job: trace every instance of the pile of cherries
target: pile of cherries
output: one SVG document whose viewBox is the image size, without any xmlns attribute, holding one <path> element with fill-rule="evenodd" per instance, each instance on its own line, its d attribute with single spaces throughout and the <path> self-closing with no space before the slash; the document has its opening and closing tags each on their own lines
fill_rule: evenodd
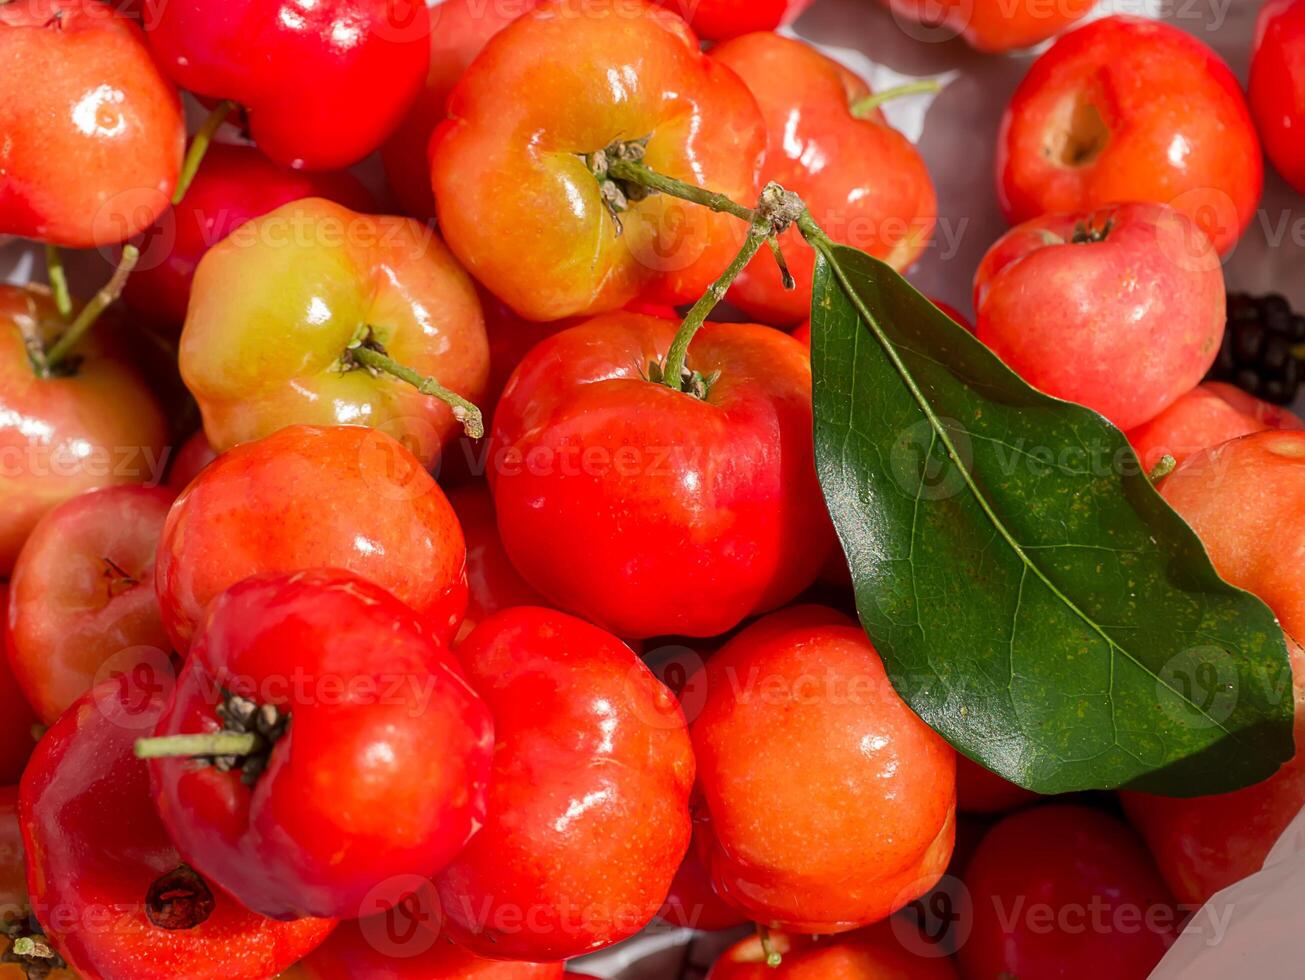
<svg viewBox="0 0 1305 980">
<path fill-rule="evenodd" d="M 711 969 L 711 980 L 1146 976 L 1212 893 L 1253 873 L 1305 801 L 1305 763 L 1299 756 L 1263 784 L 1219 797 L 1164 799 L 1126 793 L 1047 801 L 964 759 L 905 705 L 854 615 L 849 575 L 813 467 L 809 310 L 815 261 L 791 215 L 795 194 L 827 235 L 907 271 L 929 244 L 939 207 L 924 159 L 880 109 L 932 84 L 879 92 L 810 45 L 779 33 L 811 0 L 445 0 L 124 0 L 0 1 L 0 233 L 44 244 L 47 281 L 0 286 L 0 576 L 7 659 L 0 661 L 0 977 L 558 979 L 570 960 L 634 937 L 650 924 L 749 931 Z M 1305 705 L 1305 424 L 1242 388 L 1295 394 L 1295 320 L 1280 299 L 1262 307 L 1278 326 L 1272 360 L 1244 338 L 1227 343 L 1222 260 L 1254 218 L 1268 159 L 1305 193 L 1305 0 L 1269 0 L 1262 11 L 1247 96 L 1207 45 L 1175 26 L 1116 15 L 1080 24 L 1093 0 L 889 0 L 878 25 L 999 55 L 1061 35 L 1028 71 L 1001 124 L 995 191 L 1012 226 L 973 271 L 976 336 L 1036 388 L 1092 407 L 1121 429 L 1227 580 L 1264 598 L 1286 631 Z M 62 256 L 75 248 L 106 257 L 103 288 L 80 305 L 70 294 Z M 348 169 L 376 153 L 386 178 L 365 184 Z M 705 319 L 721 297 L 748 323 Z M 1239 324 L 1261 308 L 1239 297 Z"/>
</svg>

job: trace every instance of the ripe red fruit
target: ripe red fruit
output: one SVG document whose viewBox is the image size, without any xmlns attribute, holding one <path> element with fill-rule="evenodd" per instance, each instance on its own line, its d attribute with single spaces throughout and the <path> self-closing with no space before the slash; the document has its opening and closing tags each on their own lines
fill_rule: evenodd
<svg viewBox="0 0 1305 980">
<path fill-rule="evenodd" d="M 685 17 L 698 35 L 707 40 L 723 40 L 752 32 L 771 31 L 792 23 L 814 0 L 653 0 L 660 5 Z"/>
<path fill-rule="evenodd" d="M 122 346 L 101 325 L 78 343 L 75 360 L 64 361 L 49 378 L 36 373 L 23 337 L 50 341 L 65 328 L 48 291 L 39 287 L 0 286 L 0 577 L 7 577 L 25 540 L 42 515 L 60 502 L 97 487 L 158 480 L 165 462 L 166 425 L 161 409 L 135 369 L 122 357 Z"/>
<path fill-rule="evenodd" d="M 37 724 L 37 719 L 25 697 L 6 659 L 0 661 L 0 784 L 9 784 L 17 782 L 35 746 L 33 726 Z M 8 585 L 0 582 L 0 609 L 8 610 Z M 3 878 L 3 861 L 0 861 L 0 882 Z"/>
<path fill-rule="evenodd" d="M 187 439 L 174 455 L 168 472 L 167 485 L 178 491 L 183 490 L 218 454 L 212 449 L 202 429 Z"/>
<path fill-rule="evenodd" d="M 229 144 L 211 144 L 181 203 L 167 210 L 141 234 L 138 244 L 143 256 L 123 290 L 123 298 L 133 313 L 151 326 L 173 332 L 179 331 L 185 317 L 196 266 L 205 253 L 247 220 L 265 214 L 283 204 L 308 197 L 326 198 L 358 211 L 373 212 L 376 203 L 358 180 L 346 172 L 303 173 L 275 165 L 254 147 Z"/>
<path fill-rule="evenodd" d="M 795 945 L 785 936 L 773 934 L 771 946 L 783 955 L 779 968 L 772 968 L 766 964 L 766 953 L 757 937 L 747 937 L 725 952 L 708 973 L 708 980 L 956 980 L 957 973 L 950 959 L 938 952 L 918 953 L 904 946 L 886 923 L 823 942 Z"/>
<path fill-rule="evenodd" d="M 1226 319 L 1223 275 L 1219 260 L 1207 240 L 1182 213 L 1157 204 L 1117 204 L 1082 214 L 1044 215 L 1014 228 L 988 249 L 974 280 L 977 337 L 1030 384 L 1051 395 L 1091 407 L 1124 430 L 1150 420 L 1198 383 L 1217 357 Z"/>
<path fill-rule="evenodd" d="M 775 613 L 745 628 L 712 657 L 689 687 L 707 692 L 691 731 L 699 772 L 695 831 L 718 894 L 763 924 L 793 932 L 824 934 L 848 931 L 880 920 L 932 888 L 945 869 L 952 851 L 955 823 L 955 753 L 894 692 L 877 653 L 855 621 L 820 606 L 798 606 Z"/>
<path fill-rule="evenodd" d="M 307 169 L 335 169 L 350 165 L 375 150 L 396 127 L 419 90 L 427 70 L 429 18 L 421 0 L 325 0 L 310 5 L 287 0 L 146 0 L 145 20 L 150 46 L 165 71 L 183 88 L 205 98 L 234 100 L 247 110 L 249 130 L 261 150 L 282 165 Z"/>
<path fill-rule="evenodd" d="M 362 342 L 474 403 L 482 395 L 488 371 L 488 349 L 480 306 L 471 281 L 432 229 L 412 219 L 358 214 L 321 198 L 292 202 L 248 222 L 206 254 L 198 267 L 180 343 L 179 368 L 203 415 L 206 436 L 219 452 L 293 424 L 368 425 L 386 430 L 428 465 L 463 424 L 449 405 L 386 373 L 372 371 L 349 353 Z"/>
<path fill-rule="evenodd" d="M 918 24 L 923 38 L 937 40 L 958 35 L 979 51 L 997 53 L 1030 47 L 1054 36 L 1089 12 L 1097 0 L 1062 0 L 1052 5 L 1036 0 L 885 0 L 893 12 L 908 24 Z"/>
<path fill-rule="evenodd" d="M 804 42 L 768 33 L 754 33 L 720 45 L 711 50 L 711 57 L 737 72 L 758 100 L 767 128 L 767 156 L 762 171 L 762 182 L 774 181 L 800 196 L 821 227 L 837 242 L 857 247 L 901 270 L 909 266 L 927 245 L 936 217 L 936 196 L 924 161 L 908 139 L 889 126 L 878 109 L 859 117 L 852 108 L 871 93 L 866 83 Z M 769 250 L 759 253 L 734 283 L 729 299 L 751 316 L 779 325 L 794 325 L 809 316 L 815 255 L 795 226 L 780 237 L 786 261 L 799 286 L 786 291 Z"/>
<path fill-rule="evenodd" d="M 665 901 L 657 913 L 657 918 L 664 924 L 675 927 L 703 930 L 720 930 L 733 928 L 746 924 L 749 920 L 745 914 L 719 897 L 712 887 L 710 876 L 699 855 L 691 848 L 676 873 Z"/>
<path fill-rule="evenodd" d="M 170 644 L 162 625 L 153 583 L 157 544 L 174 495 L 167 487 L 118 486 L 87 493 L 60 504 L 41 520 L 23 548 L 13 573 L 7 614 L 6 643 L 10 666 L 25 695 L 45 724 L 53 723 L 66 708 L 112 672 L 128 673 L 141 663 L 159 669 L 168 663 Z"/>
<path fill-rule="evenodd" d="M 557 0 L 543 3 L 492 38 L 470 66 L 449 98 L 449 118 L 435 131 L 430 144 L 431 174 L 441 230 L 453 250 L 478 280 L 529 320 L 547 320 L 619 309 L 637 297 L 671 304 L 696 299 L 730 261 L 742 242 L 746 227 L 737 219 L 660 194 L 644 195 L 606 179 L 609 147 L 626 140 L 625 152 L 637 154 L 646 137 L 644 160 L 660 172 L 748 203 L 756 199 L 765 130 L 751 94 L 735 75 L 701 53 L 696 39 L 677 15 L 633 0 Z"/>
<path fill-rule="evenodd" d="M 1037 800 L 1038 795 L 1007 780 L 965 757 L 957 754 L 957 809 L 966 813 L 996 813 L 1010 810 Z"/>
<path fill-rule="evenodd" d="M 1256 126 L 1268 157 L 1278 171 L 1296 190 L 1305 193 L 1305 144 L 1300 135 L 1305 123 L 1305 4 L 1297 0 L 1269 0 L 1261 8 L 1257 22 L 1249 78 L 1249 99 Z"/>
<path fill-rule="evenodd" d="M 1180 900 L 1199 904 L 1221 889 L 1259 870 L 1272 846 L 1305 804 L 1305 652 L 1293 639 L 1305 636 L 1305 432 L 1267 431 L 1238 438 L 1192 456 L 1161 483 L 1161 494 L 1198 533 L 1218 572 L 1231 583 L 1257 594 L 1272 608 L 1287 635 L 1294 675 L 1296 756 L 1268 780 L 1233 793 L 1181 800 L 1123 793 L 1128 816 L 1148 842 L 1163 875 Z M 1224 685 L 1225 679 L 1217 674 L 1209 683 Z"/>
<path fill-rule="evenodd" d="M 381 895 L 396 901 L 412 889 L 401 876 L 430 876 L 456 855 L 482 822 L 493 741 L 489 709 L 468 686 L 454 656 L 432 639 L 418 616 L 382 588 L 338 570 L 253 577 L 233 587 L 212 603 L 154 733 L 158 738 L 226 730 L 257 733 L 260 741 L 247 755 L 216 752 L 198 767 L 191 757 L 160 758 L 149 763 L 162 820 L 186 861 L 259 913 L 278 919 L 306 916 L 355 918 Z"/>
<path fill-rule="evenodd" d="M 378 584 L 422 615 L 440 639 L 454 634 L 466 604 L 465 543 L 455 515 L 439 487 L 409 452 L 383 432 L 365 428 L 292 426 L 266 438 L 234 448 L 211 462 L 178 498 L 168 518 L 159 547 L 155 581 L 165 626 L 177 650 L 185 652 L 210 600 L 250 575 L 327 567 L 347 570 Z"/>
<path fill-rule="evenodd" d="M 25 861 L 20 823 L 17 810 L 18 788 L 16 783 L 0 787 L 0 922 L 12 922 L 24 918 L 28 911 L 28 896 L 26 882 Z"/>
<path fill-rule="evenodd" d="M 1263 183 L 1262 152 L 1239 84 L 1226 64 L 1205 44 L 1178 28 L 1149 19 L 1111 15 L 1067 34 L 1039 57 L 1015 93 L 1003 119 L 996 160 L 1001 207 L 1012 224 L 1044 214 L 1085 211 L 1124 201 L 1147 201 L 1168 204 L 1190 217 L 1213 241 L 1220 254 L 1229 251 L 1253 217 Z"/>
<path fill-rule="evenodd" d="M 638 932 L 655 914 L 686 851 L 690 835 L 688 801 L 695 767 L 682 713 L 675 698 L 625 645 L 600 629 L 562 613 L 527 607 L 505 611 L 479 625 L 458 650 L 472 682 L 494 713 L 496 743 L 486 822 L 464 851 L 436 879 L 447 935 L 481 956 L 538 961 L 559 960 L 608 946 Z"/>
<path fill-rule="evenodd" d="M 13 234 L 77 248 L 117 243 L 137 233 L 167 208 L 179 174 L 186 135 L 177 91 L 156 67 L 137 25 L 108 5 L 91 0 L 16 0 L 0 6 L 0 131 L 0 235 Z"/>
<path fill-rule="evenodd" d="M 172 691 L 167 675 L 151 675 L 142 686 L 128 680 L 107 682 L 78 701 L 54 724 L 40 742 L 22 781 L 19 802 L 32 910 L 57 950 L 82 977 L 130 977 L 134 980 L 263 980 L 286 968 L 320 943 L 335 925 L 331 920 L 307 919 L 281 923 L 258 916 L 183 863 L 159 819 L 150 790 L 146 764 L 133 756 L 133 742 L 158 716 Z"/>
<path fill-rule="evenodd" d="M 1145 980 L 1175 938 L 1178 914 L 1173 901 L 1142 844 L 1125 825 L 1103 812 L 1076 805 L 1051 805 L 1024 810 L 1003 819 L 984 838 L 962 875 L 973 907 L 969 937 L 956 952 L 965 977 L 977 980 L 1004 976 L 1082 978 L 1110 977 L 1114 980 Z"/>
<path fill-rule="evenodd" d="M 1153 419 L 1127 433 L 1144 469 L 1150 473 L 1166 454 L 1180 464 L 1198 452 L 1215 447 L 1234 438 L 1269 429 L 1302 429 L 1305 423 L 1286 408 L 1260 400 L 1232 385 L 1220 382 L 1207 382 L 1188 392 Z"/>
<path fill-rule="evenodd" d="M 647 377 L 666 355 L 678 326 L 674 321 L 623 313 L 595 319 L 542 340 L 522 361 L 496 409 L 489 471 L 504 547 L 524 579 L 555 604 L 628 638 L 660 635 L 715 636 L 749 616 L 782 605 L 810 585 L 833 544 L 813 465 L 809 358 L 801 344 L 779 331 L 757 325 L 708 323 L 696 334 L 688 351 L 688 366 L 701 377 L 699 393 L 680 392 Z M 573 561 L 575 542 L 584 542 L 584 561 Z"/>
</svg>

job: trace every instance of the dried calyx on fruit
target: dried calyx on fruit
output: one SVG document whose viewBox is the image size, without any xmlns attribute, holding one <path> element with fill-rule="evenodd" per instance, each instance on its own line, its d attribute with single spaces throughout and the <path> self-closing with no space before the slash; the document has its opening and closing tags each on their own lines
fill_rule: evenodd
<svg viewBox="0 0 1305 980">
<path fill-rule="evenodd" d="M 1300 363 L 1305 356 L 1305 315 L 1293 311 L 1287 300 L 1278 293 L 1261 296 L 1229 292 L 1227 299 L 1227 326 L 1219 356 L 1205 379 L 1231 382 L 1254 396 L 1276 404 L 1289 404 L 1294 401 L 1305 375 Z"/>
</svg>

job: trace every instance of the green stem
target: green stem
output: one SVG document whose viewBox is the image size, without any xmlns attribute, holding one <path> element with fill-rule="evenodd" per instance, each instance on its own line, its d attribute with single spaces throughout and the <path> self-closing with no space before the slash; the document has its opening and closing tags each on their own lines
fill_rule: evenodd
<svg viewBox="0 0 1305 980">
<path fill-rule="evenodd" d="M 641 163 L 625 160 L 615 160 L 610 165 L 607 172 L 610 177 L 630 182 L 681 199 L 706 207 L 713 211 L 727 213 L 751 223 L 754 216 L 753 210 L 738 204 L 725 195 L 709 191 L 683 181 L 660 174 Z"/>
<path fill-rule="evenodd" d="M 438 398 L 450 406 L 454 416 L 462 425 L 467 436 L 477 440 L 484 435 L 483 415 L 477 406 L 439 383 L 435 378 L 424 376 L 371 347 L 361 344 L 348 350 L 348 357 L 373 370 L 386 373 L 413 386 L 423 394 Z"/>
<path fill-rule="evenodd" d="M 72 303 L 60 251 L 55 245 L 47 244 L 44 248 L 47 273 L 53 299 L 60 316 L 66 321 L 72 316 Z"/>
<path fill-rule="evenodd" d="M 936 79 L 923 79 L 889 88 L 877 93 L 873 93 L 850 105 L 850 112 L 855 117 L 864 118 L 870 115 L 884 104 L 902 97 L 919 94 L 931 94 L 940 91 L 943 85 Z"/>
<path fill-rule="evenodd" d="M 683 391 L 683 376 L 689 346 L 710 313 L 724 297 L 732 283 L 770 237 L 771 227 L 770 220 L 757 211 L 752 219 L 745 243 L 729 266 L 692 306 L 686 315 L 674 338 L 663 363 L 662 382 L 676 391 Z"/>
<path fill-rule="evenodd" d="M 140 759 L 156 759 L 181 757 L 196 758 L 227 756 L 249 756 L 265 747 L 267 741 L 259 734 L 222 731 L 206 734 L 187 734 L 137 739 L 134 748 L 135 756 Z"/>
<path fill-rule="evenodd" d="M 223 100 L 214 107 L 195 134 L 186 153 L 171 202 L 174 206 L 181 203 L 217 131 L 230 113 L 237 108 L 237 104 L 230 100 Z"/>
<path fill-rule="evenodd" d="M 119 263 L 110 279 L 83 308 L 70 325 L 46 352 L 45 367 L 47 372 L 65 358 L 94 324 L 103 311 L 116 300 L 121 293 L 128 277 L 139 259 L 139 251 L 134 245 L 124 245 Z"/>
<path fill-rule="evenodd" d="M 757 924 L 757 932 L 765 959 L 766 966 L 772 969 L 778 969 L 782 964 L 782 955 L 775 946 L 769 928 L 761 924 Z"/>
</svg>

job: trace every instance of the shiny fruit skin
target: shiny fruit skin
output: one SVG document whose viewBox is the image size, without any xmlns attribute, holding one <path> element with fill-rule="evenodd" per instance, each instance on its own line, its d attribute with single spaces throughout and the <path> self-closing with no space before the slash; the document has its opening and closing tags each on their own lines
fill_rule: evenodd
<svg viewBox="0 0 1305 980">
<path fill-rule="evenodd" d="M 181 203 L 167 211 L 141 233 L 138 245 L 143 256 L 127 283 L 122 296 L 133 314 L 153 328 L 173 333 L 179 331 L 185 318 L 194 271 L 206 251 L 248 220 L 268 212 L 285 203 L 309 197 L 327 198 L 357 211 L 372 212 L 376 206 L 371 196 L 358 180 L 347 172 L 306 173 L 278 166 L 252 146 L 215 143 L 210 145 Z"/>
<path fill-rule="evenodd" d="M 189 757 L 152 760 L 149 767 L 161 818 L 186 861 L 254 910 L 273 918 L 356 917 L 378 893 L 397 886 L 400 876 L 430 876 L 456 855 L 482 822 L 494 735 L 489 710 L 468 685 L 454 656 L 433 638 L 417 615 L 382 589 L 351 574 L 329 569 L 246 579 L 212 602 L 179 676 L 175 694 L 155 727 L 156 736 L 216 732 L 223 726 L 215 704 L 225 691 L 290 715 L 290 728 L 272 745 L 266 769 L 249 785 L 240 771 L 197 765 Z"/>
<path fill-rule="evenodd" d="M 480 0 L 446 0 L 431 8 L 430 57 L 425 84 L 400 124 L 380 150 L 387 183 L 407 215 L 424 220 L 435 218 L 435 207 L 427 150 L 432 132 L 446 116 L 447 99 L 465 70 L 491 37 L 535 6 L 536 0 L 501 0 L 488 4 Z"/>
<path fill-rule="evenodd" d="M 347 570 L 378 584 L 426 618 L 436 636 L 444 640 L 455 632 L 466 605 L 465 544 L 459 524 L 443 493 L 412 455 L 384 433 L 367 428 L 296 426 L 228 451 L 208 465 L 178 498 L 166 522 L 159 549 L 155 583 L 166 628 L 177 651 L 185 652 L 210 600 L 250 575 L 326 567 Z"/>
<path fill-rule="evenodd" d="M 0 786 L 18 782 L 36 743 L 34 728 L 38 721 L 6 659 L 0 661 Z M 8 609 L 9 586 L 0 581 L 0 609 Z M 4 879 L 4 861 L 0 858 L 0 885 Z M 6 894 L 0 888 L 0 901 Z"/>
<path fill-rule="evenodd" d="M 0 285 L 0 577 L 7 577 L 26 538 L 42 515 L 60 502 L 96 487 L 158 480 L 165 461 L 166 423 L 159 405 L 104 324 L 78 344 L 76 370 L 69 375 L 43 378 L 36 375 L 22 339 L 26 332 L 47 342 L 63 328 L 57 312 L 45 288 Z"/>
<path fill-rule="evenodd" d="M 544 3 L 493 37 L 469 67 L 449 98 L 449 117 L 433 134 L 429 150 L 432 180 L 441 230 L 453 251 L 476 278 L 526 319 L 544 321 L 617 310 L 636 298 L 675 304 L 695 300 L 735 256 L 747 229 L 738 219 L 657 193 L 634 202 L 620 214 L 621 234 L 585 158 L 618 141 L 649 137 L 644 162 L 657 171 L 748 203 L 756 201 L 765 130 L 754 99 L 736 75 L 700 53 L 696 38 L 677 15 L 633 0 L 557 0 Z"/>
<path fill-rule="evenodd" d="M 780 943 L 782 960 L 778 969 L 767 966 L 761 945 L 757 937 L 746 937 L 729 950 L 713 965 L 706 980 L 957 980 L 958 975 L 950 960 L 946 956 L 917 954 L 904 946 L 886 922 L 860 931 L 840 936 L 830 941 L 794 945 L 786 941 Z"/>
<path fill-rule="evenodd" d="M 705 376 L 721 372 L 704 399 L 646 380 L 647 365 L 664 357 L 678 326 L 674 321 L 622 312 L 593 320 L 543 340 L 521 362 L 496 409 L 489 474 L 504 546 L 522 577 L 552 603 L 627 638 L 661 635 L 714 636 L 797 595 L 813 581 L 834 542 L 813 466 L 809 358 L 801 344 L 781 332 L 757 325 L 708 323 L 694 336 L 686 364 Z M 584 542 L 585 561 L 573 561 L 575 543 Z"/>
<path fill-rule="evenodd" d="M 1232 584 L 1257 594 L 1274 611 L 1287 635 L 1294 676 L 1297 755 L 1268 780 L 1232 793 L 1183 800 L 1122 793 L 1128 816 L 1147 841 L 1168 884 L 1182 902 L 1202 903 L 1217 891 L 1259 870 L 1270 849 L 1305 804 L 1305 656 L 1298 642 L 1305 629 L 1305 431 L 1264 431 L 1239 438 L 1192 456 L 1161 483 L 1161 493 L 1196 531 L 1220 574 Z"/>
<path fill-rule="evenodd" d="M 1305 123 L 1305 4 L 1297 0 L 1268 0 L 1260 9 L 1254 38 L 1249 79 L 1249 99 L 1252 114 L 1267 155 L 1275 168 L 1298 192 L 1305 193 L 1305 146 L 1300 135 Z"/>
<path fill-rule="evenodd" d="M 42 518 L 21 552 L 11 580 L 5 634 L 10 669 L 44 724 L 52 724 L 65 709 L 113 671 L 128 672 L 139 662 L 161 667 L 169 661 L 170 643 L 162 624 L 153 584 L 157 544 L 175 494 L 167 487 L 117 486 L 89 492 L 61 504 Z"/>
<path fill-rule="evenodd" d="M 205 98 L 234 100 L 247 110 L 249 130 L 258 147 L 275 162 L 298 169 L 331 170 L 351 165 L 377 148 L 395 128 L 420 89 L 427 70 L 429 18 L 422 0 L 327 0 L 309 5 L 291 0 L 146 0 L 147 40 L 164 70 L 183 88 Z"/>
<path fill-rule="evenodd" d="M 395 360 L 475 402 L 484 393 L 489 357 L 480 305 L 471 282 L 432 229 L 412 219 L 358 214 L 324 199 L 312 198 L 290 203 L 246 223 L 206 253 L 198 267 L 180 343 L 180 373 L 199 404 L 209 442 L 218 451 L 268 435 L 289 424 L 366 425 L 385 429 L 428 465 L 461 427 L 447 404 L 392 376 L 341 366 L 348 347 L 369 332 Z"/>
<path fill-rule="evenodd" d="M 281 924 L 252 913 L 211 882 L 207 882 L 214 906 L 206 919 L 188 928 L 162 928 L 151 921 L 150 888 L 183 865 L 156 812 L 145 763 L 132 755 L 135 738 L 147 732 L 172 692 L 169 676 L 157 674 L 144 686 L 110 680 L 79 700 L 50 728 L 39 744 L 20 787 L 19 812 L 27 858 L 27 882 L 34 912 L 54 945 L 77 974 L 86 977 L 129 977 L 133 980 L 262 980 L 286 968 L 319 944 L 335 925 L 331 920 L 308 919 Z"/>
<path fill-rule="evenodd" d="M 759 922 L 786 931 L 817 935 L 849 931 L 881 920 L 933 887 L 944 871 L 952 850 L 955 825 L 955 753 L 894 693 L 878 655 L 856 622 L 827 608 L 799 605 L 765 617 L 740 632 L 708 661 L 697 684 L 707 695 L 690 731 L 699 768 L 695 834 L 718 894 Z"/>
<path fill-rule="evenodd" d="M 1195 454 L 1241 436 L 1270 429 L 1302 429 L 1305 423 L 1288 409 L 1260 400 L 1232 385 L 1221 382 L 1208 382 L 1198 386 L 1182 396 L 1152 420 L 1126 433 L 1145 471 L 1152 471 L 1165 455 L 1172 456 L 1177 465 Z"/>
<path fill-rule="evenodd" d="M 0 7 L 0 133 L 0 236 L 12 234 L 79 249 L 118 243 L 142 230 L 167 208 L 179 174 L 186 138 L 178 92 L 156 65 L 137 25 L 98 0 L 17 0 Z"/>
<path fill-rule="evenodd" d="M 837 242 L 859 248 L 901 270 L 912 264 L 929 242 L 938 207 L 931 179 L 920 154 L 905 136 L 888 126 L 880 111 L 862 119 L 852 115 L 850 105 L 871 93 L 861 79 L 804 42 L 765 32 L 745 35 L 711 49 L 711 57 L 738 73 L 756 98 L 767 128 L 767 150 L 762 183 L 773 181 L 799 195 L 821 227 Z M 768 248 L 757 255 L 735 282 L 729 296 L 746 314 L 767 323 L 788 327 L 809 317 L 815 254 L 793 227 L 780 238 L 786 261 L 799 287 L 787 291 Z"/>
<path fill-rule="evenodd" d="M 990 247 L 975 275 L 976 336 L 1027 382 L 1050 395 L 1088 406 L 1125 430 L 1149 421 L 1199 382 L 1218 355 L 1226 318 L 1223 272 L 1207 240 L 1182 213 L 1157 204 L 1110 205 L 1084 214 L 1045 215 L 1015 227 Z"/>
<path fill-rule="evenodd" d="M 1062 37 L 1036 61 L 1014 95 L 1004 117 L 998 142 L 997 169 L 1000 204 L 1009 222 L 1020 223 L 1045 213 L 1086 211 L 1122 201 L 1146 201 L 1168 204 L 1188 215 L 1211 238 L 1220 254 L 1227 254 L 1251 221 L 1264 183 L 1262 153 L 1241 88 L 1226 64 L 1205 44 L 1180 29 L 1161 22 L 1117 15 L 1093 22 Z"/>
<path fill-rule="evenodd" d="M 1176 936 L 1177 910 L 1148 853 L 1129 828 L 1110 815 L 1084 806 L 1056 804 L 1024 810 L 1005 818 L 988 832 L 961 876 L 972 903 L 972 921 L 968 939 L 960 945 L 957 955 L 965 980 L 994 980 L 1009 976 L 1036 978 L 1146 980 Z"/>
<path fill-rule="evenodd" d="M 885 0 L 895 16 L 924 24 L 930 33 L 944 29 L 952 36 L 959 35 L 974 49 L 987 53 L 999 53 L 1031 47 L 1054 36 L 1090 12 L 1097 0 L 1066 0 L 1050 5 L 1034 0 L 947 0 Z"/>
<path fill-rule="evenodd" d="M 811 5 L 814 0 L 653 0 L 660 5 L 685 17 L 695 32 L 705 40 L 720 41 L 754 32 L 771 31 L 789 24 Z"/>
<path fill-rule="evenodd" d="M 709 874 L 699 855 L 691 847 L 676 873 L 665 901 L 657 914 L 657 919 L 666 926 L 712 931 L 735 928 L 747 924 L 749 920 L 743 912 L 721 899 L 714 891 Z"/>
<path fill-rule="evenodd" d="M 693 755 L 678 701 L 623 643 L 594 626 L 554 610 L 522 607 L 503 612 L 479 625 L 458 650 L 471 681 L 494 713 L 496 746 L 486 823 L 461 855 L 435 879 L 443 909 L 445 934 L 481 956 L 534 961 L 558 960 L 603 948 L 637 933 L 659 909 L 691 838 L 688 799 L 694 776 Z"/>
<path fill-rule="evenodd" d="M 414 945 L 407 949 L 401 942 L 396 945 L 395 955 L 389 955 L 374 942 L 372 930 L 384 930 L 383 922 L 360 922 L 356 920 L 342 923 L 325 943 L 312 953 L 300 966 L 305 980 L 461 980 L 556 980 L 564 976 L 562 963 L 537 963 L 483 958 L 436 935 L 427 940 L 421 933 L 415 933 Z"/>
</svg>

